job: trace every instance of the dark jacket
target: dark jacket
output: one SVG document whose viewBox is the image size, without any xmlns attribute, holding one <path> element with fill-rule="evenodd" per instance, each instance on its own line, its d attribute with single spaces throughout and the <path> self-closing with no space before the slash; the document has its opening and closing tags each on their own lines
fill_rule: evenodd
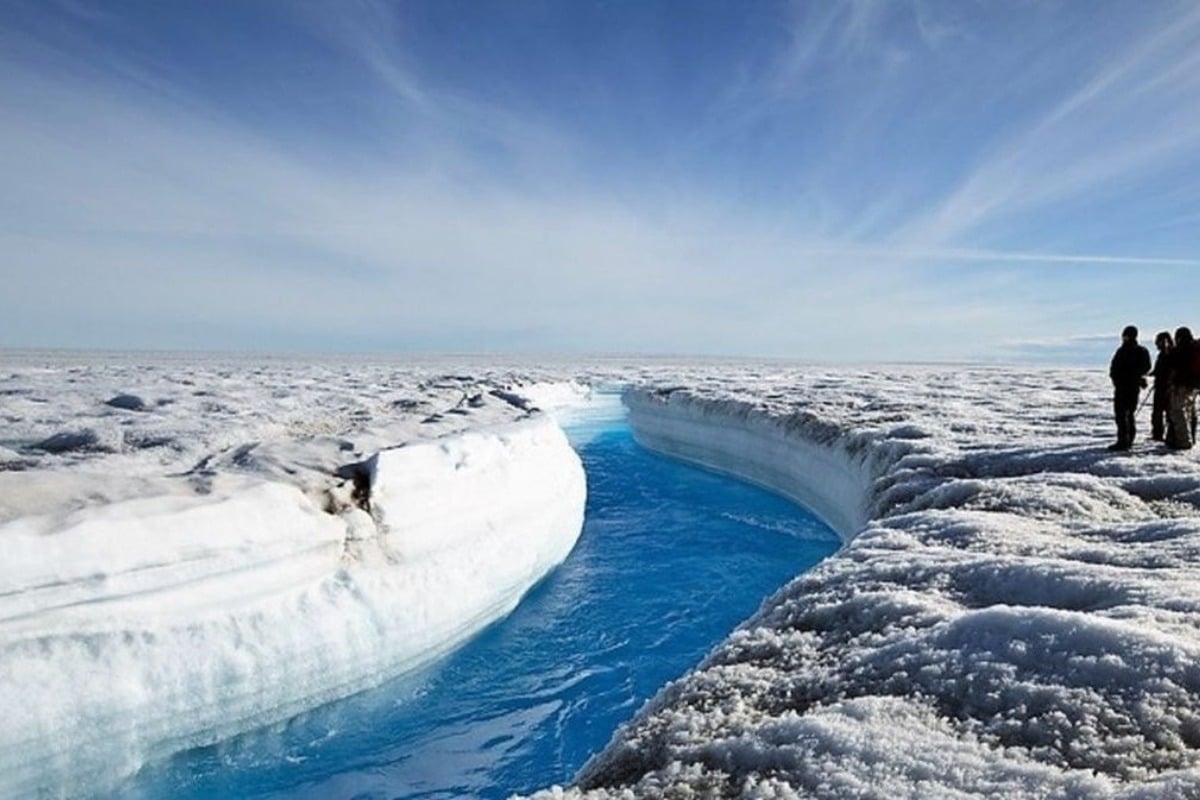
<svg viewBox="0 0 1200 800">
<path fill-rule="evenodd" d="M 1200 367 L 1196 343 L 1185 341 L 1177 345 L 1171 353 L 1170 368 L 1171 381 L 1173 385 L 1185 386 L 1195 388 L 1200 387 Z"/>
<path fill-rule="evenodd" d="M 1136 390 L 1141 387 L 1144 376 L 1151 371 L 1151 362 L 1148 350 L 1134 341 L 1124 342 L 1114 355 L 1110 365 L 1110 377 L 1114 386 L 1118 389 Z"/>
<path fill-rule="evenodd" d="M 1172 350 L 1164 352 L 1160 352 L 1156 355 L 1152 372 L 1154 379 L 1154 395 L 1156 402 L 1169 396 L 1171 372 Z"/>
</svg>

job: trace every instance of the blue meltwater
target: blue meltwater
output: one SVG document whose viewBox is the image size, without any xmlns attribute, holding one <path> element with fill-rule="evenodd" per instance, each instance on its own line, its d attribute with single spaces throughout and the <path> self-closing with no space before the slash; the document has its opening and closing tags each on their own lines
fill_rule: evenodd
<svg viewBox="0 0 1200 800">
<path fill-rule="evenodd" d="M 566 782 L 659 687 L 686 672 L 773 592 L 838 548 L 837 536 L 807 511 L 767 491 L 650 453 L 637 445 L 623 420 L 611 415 L 566 425 L 587 471 L 589 496 L 583 533 L 570 557 L 535 588 L 510 615 L 443 660 L 421 672 L 314 711 L 292 721 L 147 766 L 115 796 L 122 798 L 308 798 L 333 799 L 502 797 Z"/>
</svg>

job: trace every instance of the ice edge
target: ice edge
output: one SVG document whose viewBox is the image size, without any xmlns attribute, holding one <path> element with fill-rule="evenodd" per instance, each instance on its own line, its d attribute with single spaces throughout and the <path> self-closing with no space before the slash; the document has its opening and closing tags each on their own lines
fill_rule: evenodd
<svg viewBox="0 0 1200 800">
<path fill-rule="evenodd" d="M 742 479 L 784 495 L 814 512 L 846 542 L 852 540 L 868 521 L 875 496 L 875 482 L 900 455 L 895 451 L 859 439 L 802 411 L 784 418 L 762 413 L 751 403 L 732 400 L 711 401 L 699 399 L 685 391 L 634 388 L 623 394 L 635 440 L 646 448 Z"/>
<path fill-rule="evenodd" d="M 273 723 L 388 680 L 432 660 L 515 608 L 523 594 L 569 554 L 581 531 L 587 487 L 581 462 L 554 419 L 538 412 L 520 420 L 381 451 L 373 457 L 371 512 L 348 508 L 339 517 L 323 512 L 295 487 L 263 480 L 204 498 L 140 498 L 68 514 L 19 519 L 0 526 L 0 538 L 9 548 L 8 578 L 15 583 L 0 598 L 0 706 L 7 717 L 0 731 L 0 797 L 81 796 L 109 788 L 147 762 Z"/>
<path fill-rule="evenodd" d="M 760 484 L 804 503 L 825 518 L 847 543 L 842 552 L 780 590 L 686 676 L 664 687 L 580 770 L 574 787 L 545 789 L 534 798 L 669 796 L 816 797 L 1006 797 L 1172 798 L 1200 796 L 1200 668 L 1200 644 L 1191 611 L 1198 526 L 1146 503 L 1165 490 L 1133 472 L 1123 482 L 1101 447 L 1085 445 L 1037 455 L 1000 453 L 951 456 L 922 425 L 893 425 L 883 434 L 823 420 L 798 407 L 716 396 L 683 388 L 636 387 L 625 394 L 635 435 L 646 447 Z"/>
</svg>

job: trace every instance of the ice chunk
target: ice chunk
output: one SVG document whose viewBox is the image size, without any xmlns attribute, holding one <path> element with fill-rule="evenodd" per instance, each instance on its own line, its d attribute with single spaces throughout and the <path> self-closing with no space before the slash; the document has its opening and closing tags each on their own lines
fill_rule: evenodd
<svg viewBox="0 0 1200 800">
<path fill-rule="evenodd" d="M 224 476 L 208 495 L 163 494 L 48 515 L 19 517 L 0 525 L 0 676 L 0 705 L 6 716 L 0 731 L 0 797 L 71 796 L 103 789 L 149 760 L 258 727 L 366 688 L 435 658 L 512 609 L 526 591 L 569 552 L 581 530 L 585 490 L 582 466 L 561 430 L 548 418 L 537 416 L 527 421 L 390 450 L 373 459 L 374 520 L 355 507 L 339 518 L 324 512 L 296 487 L 249 477 Z"/>
</svg>

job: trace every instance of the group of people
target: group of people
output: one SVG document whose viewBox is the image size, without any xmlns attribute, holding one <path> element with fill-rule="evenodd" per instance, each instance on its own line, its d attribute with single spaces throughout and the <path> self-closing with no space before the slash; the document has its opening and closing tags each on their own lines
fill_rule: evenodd
<svg viewBox="0 0 1200 800">
<path fill-rule="evenodd" d="M 1142 389 L 1148 386 L 1147 375 L 1153 376 L 1152 439 L 1165 442 L 1168 448 L 1177 450 L 1190 449 L 1195 443 L 1197 430 L 1196 397 L 1200 384 L 1200 348 L 1188 326 L 1177 328 L 1173 337 L 1169 331 L 1158 332 L 1154 341 L 1158 352 L 1152 368 L 1149 351 L 1138 343 L 1138 329 L 1131 324 L 1122 331 L 1122 343 L 1114 355 L 1110 365 L 1110 375 L 1114 388 L 1114 406 L 1117 428 L 1117 441 L 1109 448 L 1113 450 L 1128 450 L 1132 446 L 1136 431 L 1135 417 L 1139 407 L 1139 396 Z"/>
</svg>

